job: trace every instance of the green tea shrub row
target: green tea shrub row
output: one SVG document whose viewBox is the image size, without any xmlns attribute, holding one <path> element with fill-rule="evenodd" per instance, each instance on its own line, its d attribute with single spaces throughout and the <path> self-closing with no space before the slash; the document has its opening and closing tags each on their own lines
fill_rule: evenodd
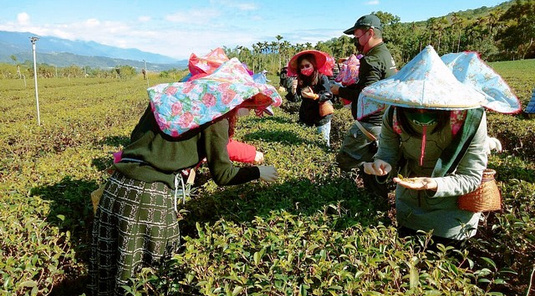
<svg viewBox="0 0 535 296">
<path fill-rule="evenodd" d="M 47 295 L 69 282 L 76 281 L 85 273 L 88 254 L 89 235 L 92 221 L 92 213 L 89 195 L 105 177 L 105 168 L 111 164 L 111 153 L 128 139 L 129 131 L 145 108 L 147 103 L 143 81 L 116 81 L 92 79 L 50 79 L 40 85 L 39 94 L 42 125 L 37 127 L 34 89 L 25 87 L 20 80 L 4 80 L 1 91 L 3 98 L 0 103 L 3 115 L 0 120 L 0 215 L 0 295 Z"/>
<path fill-rule="evenodd" d="M 524 118 L 521 116 L 516 116 L 497 114 L 490 114 L 488 121 L 488 128 L 489 134 L 499 139 L 502 144 L 504 149 L 508 151 L 509 154 L 520 156 L 527 159 L 535 160 L 535 119 Z"/>
<path fill-rule="evenodd" d="M 220 189 L 210 180 L 206 168 L 199 169 L 197 193 L 182 208 L 181 229 L 184 235 L 184 251 L 158 270 L 146 269 L 128 287 L 130 293 L 161 294 L 201 293 L 245 295 L 272 291 L 272 295 L 339 295 L 344 293 L 358 295 L 439 295 L 492 295 L 501 292 L 506 295 L 525 295 L 533 265 L 534 190 L 535 164 L 528 153 L 534 144 L 528 129 L 532 121 L 518 117 L 489 115 L 489 133 L 502 141 L 507 151 L 490 157 L 489 166 L 498 170 L 497 179 L 504 198 L 504 211 L 485 215 L 477 238 L 464 250 L 431 253 L 424 251 L 425 239 L 406 240 L 398 238 L 391 226 L 396 226 L 391 203 L 368 195 L 352 174 L 341 174 L 335 163 L 335 153 L 351 123 L 350 111 L 336 106 L 332 134 L 332 149 L 326 148 L 315 129 L 298 124 L 296 110 L 276 109 L 274 117 L 240 119 L 236 138 L 252 144 L 265 153 L 266 163 L 277 167 L 281 179 L 271 185 L 260 181 Z M 65 283 L 70 282 L 84 288 L 92 220 L 89 193 L 107 178 L 106 168 L 112 164 L 112 153 L 127 143 L 130 132 L 147 105 L 146 80 L 48 79 L 40 87 L 41 127 L 36 127 L 35 100 L 32 87 L 25 88 L 21 81 L 4 80 L 0 93 L 5 100 L 0 101 L 0 195 L 1 248 L 0 253 L 0 294 L 29 295 L 81 295 L 85 289 L 67 290 Z M 526 94 L 531 85 L 514 82 L 515 88 Z M 523 149 L 516 149 L 521 141 Z"/>
<path fill-rule="evenodd" d="M 474 263 L 467 257 L 467 253 L 440 245 L 436 251 L 426 251 L 428 236 L 423 235 L 413 239 L 398 239 L 395 228 L 382 225 L 364 227 L 360 224 L 337 232 L 337 215 L 319 213 L 309 216 L 291 214 L 285 211 L 272 211 L 269 217 L 258 217 L 247 223 L 236 223 L 221 219 L 213 224 L 197 224 L 198 238 L 185 238 L 183 251 L 174 257 L 169 264 L 158 271 L 150 270 L 137 279 L 132 280 L 132 287 L 136 287 L 138 293 L 155 293 L 161 295 L 345 295 L 442 295 L 446 290 L 449 295 L 492 295 L 474 284 L 496 273 L 486 268 L 472 270 Z M 158 287 L 162 290 L 151 291 L 149 287 Z M 162 282 L 173 283 L 162 288 Z"/>
<path fill-rule="evenodd" d="M 62 232 L 52 224 L 47 221 L 47 214 L 50 205 L 45 201 L 38 198 L 30 198 L 16 194 L 11 194 L 3 197 L 0 206 L 0 263 L 1 277 L 0 294 L 5 295 L 46 295 L 50 293 L 55 285 L 64 277 L 67 272 L 79 272 L 83 267 L 77 262 L 75 253 L 70 241 L 70 232 Z M 63 220 L 64 216 L 57 218 Z"/>
</svg>

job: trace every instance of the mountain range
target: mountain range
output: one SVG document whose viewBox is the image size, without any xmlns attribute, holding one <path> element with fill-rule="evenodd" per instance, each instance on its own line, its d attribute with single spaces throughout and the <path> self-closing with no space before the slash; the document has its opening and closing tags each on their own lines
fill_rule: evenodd
<svg viewBox="0 0 535 296">
<path fill-rule="evenodd" d="M 34 36 L 39 38 L 36 44 L 37 62 L 61 67 L 65 67 L 73 65 L 80 66 L 88 66 L 94 68 L 111 68 L 117 66 L 128 65 L 140 69 L 146 67 L 150 71 L 161 71 L 171 69 L 183 69 L 187 67 L 187 60 L 177 60 L 163 55 L 146 52 L 136 49 L 126 49 L 105 45 L 91 41 L 75 41 L 47 36 L 41 36 L 28 32 L 18 32 L 0 31 L 0 63 L 13 63 L 18 62 L 33 61 L 32 45 L 29 39 Z"/>
</svg>

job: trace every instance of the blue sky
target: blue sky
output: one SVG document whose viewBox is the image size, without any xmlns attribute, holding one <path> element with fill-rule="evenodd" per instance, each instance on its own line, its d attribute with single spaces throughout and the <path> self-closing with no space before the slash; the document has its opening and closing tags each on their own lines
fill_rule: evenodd
<svg viewBox="0 0 535 296">
<path fill-rule="evenodd" d="M 485 6 L 491 7 L 506 1 L 488 0 L 407 0 L 403 1 L 389 0 L 256 0 L 249 1 L 235 0 L 189 0 L 183 1 L 143 0 L 0 0 L 0 30 L 5 31 L 30 32 L 42 36 L 51 36 L 74 40 L 89 40 L 108 45 L 124 48 L 134 48 L 179 59 L 187 59 L 192 52 L 202 56 L 214 48 L 224 46 L 232 48 L 238 45 L 249 47 L 256 42 L 275 41 L 275 36 L 280 35 L 291 44 L 324 41 L 342 35 L 344 30 L 352 26 L 359 16 L 376 11 L 388 12 L 401 18 L 401 22 L 419 21 L 453 12 Z"/>
</svg>

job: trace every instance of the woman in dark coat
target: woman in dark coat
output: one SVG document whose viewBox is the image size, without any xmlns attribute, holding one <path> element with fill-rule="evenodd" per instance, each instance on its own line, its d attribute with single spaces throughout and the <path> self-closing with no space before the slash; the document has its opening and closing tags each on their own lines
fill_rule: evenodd
<svg viewBox="0 0 535 296">
<path fill-rule="evenodd" d="M 331 102 L 333 95 L 330 90 L 330 83 L 328 77 L 320 71 L 328 63 L 325 53 L 313 50 L 307 50 L 297 54 L 290 60 L 289 67 L 293 73 L 297 73 L 297 83 L 296 96 L 301 100 L 301 104 L 299 112 L 299 121 L 308 126 L 313 126 L 317 127 L 317 131 L 322 135 L 328 147 L 330 146 L 330 134 L 332 115 L 334 110 Z"/>
</svg>

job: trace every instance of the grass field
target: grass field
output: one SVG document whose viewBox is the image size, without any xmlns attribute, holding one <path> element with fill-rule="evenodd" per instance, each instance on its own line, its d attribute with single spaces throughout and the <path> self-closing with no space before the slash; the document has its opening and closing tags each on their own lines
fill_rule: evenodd
<svg viewBox="0 0 535 296">
<path fill-rule="evenodd" d="M 184 206 L 181 230 L 184 237 L 183 251 L 159 269 L 146 269 L 131 282 L 130 295 L 527 295 L 529 286 L 533 289 L 535 264 L 535 152 L 534 120 L 522 115 L 489 114 L 489 134 L 503 141 L 505 152 L 491 156 L 489 166 L 497 170 L 497 180 L 504 199 L 504 211 L 485 214 L 477 236 L 461 249 L 426 250 L 426 235 L 410 239 L 397 238 L 391 203 L 369 196 L 352 175 L 340 173 L 334 162 L 336 150 L 326 149 L 313 129 L 298 125 L 294 106 L 286 104 L 270 118 L 247 118 L 240 121 L 236 137 L 255 146 L 265 153 L 266 163 L 277 167 L 280 177 L 274 184 L 259 182 L 220 188 L 208 179 L 198 187 L 197 195 Z M 128 143 L 129 135 L 147 104 L 146 81 L 138 77 L 128 80 L 98 79 L 38 79 L 41 126 L 37 126 L 36 105 L 32 80 L 0 80 L 0 295 L 83 295 L 85 291 L 92 213 L 89 194 L 107 179 L 107 167 L 112 165 L 112 153 Z M 492 67 L 505 78 L 525 107 L 535 86 L 535 60 L 492 63 Z M 352 122 L 347 109 L 337 109 L 333 120 L 332 147 L 339 148 L 343 135 Z M 151 76 L 151 85 L 170 81 Z M 206 178 L 206 169 L 200 169 L 200 179 Z M 276 85 L 279 78 L 269 77 Z"/>
</svg>

